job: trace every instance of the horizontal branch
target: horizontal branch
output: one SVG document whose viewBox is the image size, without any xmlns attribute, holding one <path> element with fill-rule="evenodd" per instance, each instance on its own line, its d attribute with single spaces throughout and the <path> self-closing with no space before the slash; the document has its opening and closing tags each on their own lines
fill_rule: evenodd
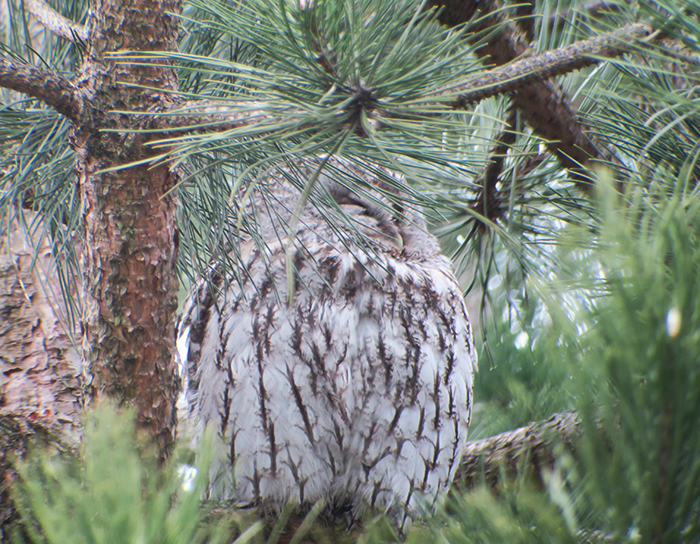
<svg viewBox="0 0 700 544">
<path fill-rule="evenodd" d="M 461 94 L 453 106 L 462 107 L 490 97 L 517 91 L 520 88 L 535 81 L 543 81 L 559 75 L 563 75 L 626 53 L 640 40 L 651 35 L 651 29 L 645 25 L 633 24 L 607 34 L 603 34 L 539 55 L 524 58 L 488 72 L 480 77 L 450 89 L 449 94 Z"/>
<path fill-rule="evenodd" d="M 11 61 L 5 57 L 0 57 L 0 87 L 5 88 L 19 92 L 42 101 L 70 119 L 75 120 L 82 110 L 82 105 L 77 96 L 77 90 L 71 81 L 56 72 L 49 70 Z"/>
<path fill-rule="evenodd" d="M 54 10 L 46 3 L 40 0 L 24 0 L 24 4 L 32 15 L 49 31 L 71 42 L 75 42 L 77 38 L 86 42 L 88 37 L 86 28 L 82 25 L 74 22 L 66 18 Z"/>
<path fill-rule="evenodd" d="M 488 485 L 496 486 L 504 469 L 507 474 L 515 474 L 523 461 L 527 460 L 527 466 L 532 468 L 551 467 L 554 461 L 554 449 L 557 444 L 573 445 L 581 436 L 580 420 L 576 412 L 565 412 L 554 415 L 547 420 L 533 423 L 518 429 L 481 440 L 468 442 L 455 477 L 455 486 L 459 489 L 471 489 L 478 482 L 483 472 Z"/>
</svg>

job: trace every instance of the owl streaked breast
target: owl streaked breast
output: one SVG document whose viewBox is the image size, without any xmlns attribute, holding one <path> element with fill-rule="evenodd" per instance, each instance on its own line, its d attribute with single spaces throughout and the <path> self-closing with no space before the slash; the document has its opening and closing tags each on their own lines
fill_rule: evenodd
<svg viewBox="0 0 700 544">
<path fill-rule="evenodd" d="M 399 525 L 442 499 L 451 484 L 466 439 L 472 404 L 471 394 L 476 358 L 466 307 L 449 262 L 417 213 L 389 213 L 368 194 L 359 195 L 321 176 L 318 183 L 352 227 L 332 228 L 313 205 L 305 204 L 297 224 L 292 256 L 294 279 L 287 278 L 288 224 L 299 201 L 299 192 L 280 174 L 270 182 L 275 205 L 253 199 L 249 212 L 255 215 L 261 239 L 240 233 L 237 258 L 245 265 L 235 280 L 215 271 L 193 288 L 185 304 L 178 331 L 178 347 L 183 368 L 185 414 L 181 415 L 196 441 L 208 424 L 216 428 L 211 488 L 216 497 L 231 499 L 238 505 L 282 507 L 289 499 L 306 506 L 322 500 L 330 507 L 344 509 L 359 518 L 368 508 L 386 510 Z M 290 306 L 287 288 L 295 289 Z"/>
</svg>

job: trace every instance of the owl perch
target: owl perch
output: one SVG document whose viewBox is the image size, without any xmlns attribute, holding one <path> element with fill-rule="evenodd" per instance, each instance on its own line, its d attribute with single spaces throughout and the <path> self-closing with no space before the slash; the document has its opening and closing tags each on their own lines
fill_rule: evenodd
<svg viewBox="0 0 700 544">
<path fill-rule="evenodd" d="M 524 470 L 530 470 L 537 481 L 541 483 L 541 472 L 553 469 L 555 457 L 554 449 L 563 444 L 567 451 L 575 452 L 577 441 L 581 438 L 582 432 L 580 420 L 576 412 L 564 412 L 552 415 L 549 419 L 531 423 L 523 427 L 484 439 L 467 442 L 460 465 L 455 476 L 454 487 L 462 490 L 472 489 L 482 481 L 481 475 L 490 487 L 496 487 L 503 476 L 514 477 Z"/>
</svg>

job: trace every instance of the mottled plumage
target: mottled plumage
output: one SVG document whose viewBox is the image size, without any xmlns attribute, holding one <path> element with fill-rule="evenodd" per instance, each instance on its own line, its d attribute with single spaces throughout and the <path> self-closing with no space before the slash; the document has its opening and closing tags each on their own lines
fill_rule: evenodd
<svg viewBox="0 0 700 544">
<path fill-rule="evenodd" d="M 276 201 L 272 207 L 256 200 L 255 215 L 266 249 L 247 235 L 240 235 L 240 258 L 246 265 L 238 280 L 228 280 L 217 273 L 194 287 L 186 303 L 179 328 L 178 345 L 184 368 L 186 423 L 196 440 L 209 423 L 216 428 L 212 490 L 220 497 L 233 499 L 238 505 L 269 505 L 279 509 L 289 499 L 308 505 L 320 500 L 357 518 L 368 506 L 388 511 L 401 527 L 409 517 L 444 497 L 454 475 L 466 439 L 476 358 L 465 305 L 449 263 L 417 214 L 398 209 L 395 218 L 371 200 L 385 198 L 377 191 L 359 196 L 321 176 L 316 187 L 330 197 L 372 244 L 362 250 L 346 231 L 333 230 L 310 203 L 304 207 L 296 231 L 295 271 L 293 306 L 288 305 L 285 251 L 289 221 L 300 195 L 281 175 L 269 182 Z M 334 165 L 369 179 L 341 161 Z"/>
</svg>

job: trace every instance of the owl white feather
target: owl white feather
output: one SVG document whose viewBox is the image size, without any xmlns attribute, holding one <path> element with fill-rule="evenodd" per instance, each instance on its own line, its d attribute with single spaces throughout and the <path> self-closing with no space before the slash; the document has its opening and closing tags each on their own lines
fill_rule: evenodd
<svg viewBox="0 0 700 544">
<path fill-rule="evenodd" d="M 470 419 L 476 355 L 465 304 L 449 263 L 418 213 L 398 209 L 394 216 L 376 204 L 387 192 L 366 190 L 360 195 L 320 175 L 316 188 L 334 201 L 336 212 L 346 219 L 346 228 L 333 228 L 309 202 L 301 210 L 293 241 L 288 238 L 290 222 L 301 196 L 281 172 L 271 178 L 268 189 L 274 200 L 253 197 L 247 211 L 256 220 L 261 239 L 239 232 L 238 258 L 245 265 L 235 279 L 215 271 L 193 288 L 187 300 L 178 329 L 178 346 L 183 372 L 185 407 L 181 419 L 197 441 L 208 424 L 216 429 L 211 488 L 216 497 L 230 499 L 240 506 L 271 506 L 277 510 L 290 500 L 306 506 L 322 501 L 331 509 L 359 519 L 368 509 L 387 511 L 401 528 L 406 521 L 443 499 L 453 479 L 466 439 Z M 379 187 L 381 183 L 343 161 L 333 161 L 334 166 Z M 291 243 L 294 278 L 290 281 L 286 260 Z M 292 305 L 287 289 L 294 288 Z"/>
</svg>

